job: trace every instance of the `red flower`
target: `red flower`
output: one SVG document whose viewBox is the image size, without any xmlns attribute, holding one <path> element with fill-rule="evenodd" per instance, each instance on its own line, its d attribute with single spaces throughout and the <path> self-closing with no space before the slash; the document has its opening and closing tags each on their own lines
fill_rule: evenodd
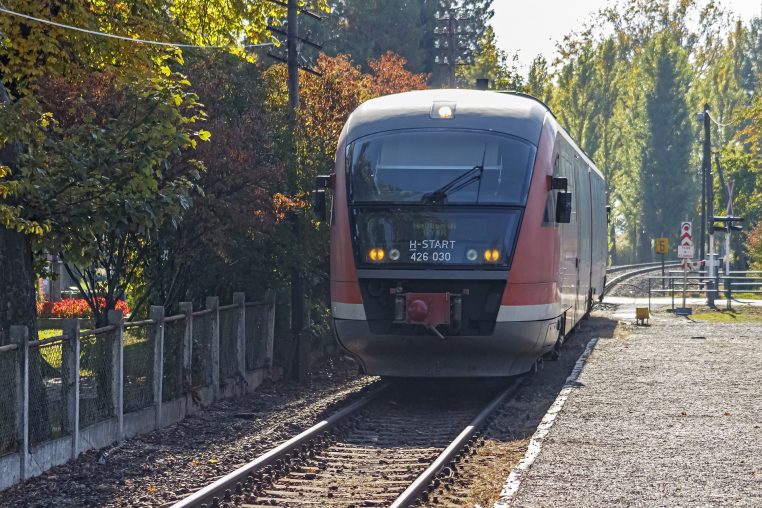
<svg viewBox="0 0 762 508">
<path fill-rule="evenodd" d="M 92 313 L 90 307 L 85 299 L 81 298 L 69 299 L 52 302 L 46 301 L 42 303 L 38 303 L 38 316 L 43 317 L 66 318 L 92 318 Z M 121 310 L 127 315 L 130 311 L 129 307 L 124 300 L 117 300 L 116 305 L 116 310 Z M 101 310 L 105 307 L 105 298 L 99 296 L 96 303 Z"/>
</svg>

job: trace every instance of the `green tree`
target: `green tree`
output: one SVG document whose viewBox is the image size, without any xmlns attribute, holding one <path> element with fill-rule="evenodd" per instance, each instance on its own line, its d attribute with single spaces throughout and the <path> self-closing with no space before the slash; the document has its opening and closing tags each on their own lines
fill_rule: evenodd
<svg viewBox="0 0 762 508">
<path fill-rule="evenodd" d="M 497 47 L 494 30 L 490 25 L 485 31 L 473 56 L 473 64 L 460 66 L 456 71 L 456 75 L 461 86 L 468 88 L 474 87 L 477 79 L 484 78 L 488 79 L 490 88 L 496 90 L 513 90 L 522 91 L 525 86 L 517 65 L 518 55 L 514 53 L 513 57 L 509 57 L 508 53 Z"/>
<path fill-rule="evenodd" d="M 546 59 L 542 55 L 538 55 L 533 60 L 529 68 L 524 89 L 528 93 L 540 99 L 547 104 L 552 103 L 552 95 L 553 87 L 552 76 Z"/>
<path fill-rule="evenodd" d="M 695 185 L 691 168 L 691 152 L 693 140 L 693 132 L 686 97 L 690 85 L 691 73 L 686 53 L 676 42 L 672 34 L 663 32 L 656 35 L 645 51 L 643 64 L 649 88 L 646 98 L 646 111 L 649 123 L 647 129 L 641 169 L 641 198 L 643 205 L 643 225 L 642 233 L 648 240 L 674 231 L 676 223 L 692 215 L 696 201 Z M 642 242 L 640 255 L 642 259 L 650 258 L 650 242 Z"/>
</svg>

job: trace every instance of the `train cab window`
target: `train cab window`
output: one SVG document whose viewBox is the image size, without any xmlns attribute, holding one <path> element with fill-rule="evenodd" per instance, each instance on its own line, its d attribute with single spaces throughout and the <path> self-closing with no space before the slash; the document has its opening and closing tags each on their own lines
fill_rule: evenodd
<svg viewBox="0 0 762 508">
<path fill-rule="evenodd" d="M 435 131 L 402 131 L 367 137 L 356 141 L 348 152 L 351 203 L 426 203 L 426 197 L 435 192 L 440 192 L 438 204 L 524 204 L 536 148 L 531 143 L 512 137 L 475 131 L 439 130 Z"/>
</svg>

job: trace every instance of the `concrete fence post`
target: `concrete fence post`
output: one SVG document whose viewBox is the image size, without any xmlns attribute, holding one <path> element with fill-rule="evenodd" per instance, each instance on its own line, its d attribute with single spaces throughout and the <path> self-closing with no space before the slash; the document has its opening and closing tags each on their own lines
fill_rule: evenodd
<svg viewBox="0 0 762 508">
<path fill-rule="evenodd" d="M 109 324 L 115 326 L 112 348 L 112 403 L 117 424 L 116 435 L 117 442 L 122 442 L 124 439 L 124 316 L 122 310 L 109 310 L 107 318 Z"/>
<path fill-rule="evenodd" d="M 62 332 L 64 339 L 62 343 L 62 397 L 66 402 L 67 411 L 62 416 L 62 425 L 64 432 L 71 432 L 71 458 L 75 459 L 79 454 L 79 424 L 80 402 L 80 327 L 79 320 L 75 318 L 62 320 Z"/>
<path fill-rule="evenodd" d="M 10 338 L 12 342 L 18 344 L 19 358 L 17 365 L 17 378 L 20 382 L 17 385 L 17 431 L 20 448 L 19 451 L 19 464 L 20 480 L 25 480 L 28 476 L 29 448 L 29 346 L 28 342 L 29 336 L 29 329 L 25 326 L 20 326 L 12 325 L 10 328 Z"/>
<path fill-rule="evenodd" d="M 211 381 L 214 400 L 218 399 L 220 395 L 220 362 L 219 339 L 220 324 L 219 319 L 219 298 L 216 296 L 206 297 L 206 308 L 211 310 L 209 315 L 210 327 L 209 325 L 210 341 L 209 360 L 211 371 Z"/>
<path fill-rule="evenodd" d="M 271 368 L 273 364 L 274 352 L 275 314 L 276 306 L 276 296 L 274 291 L 268 291 L 266 298 L 268 304 L 267 309 L 267 318 L 265 330 L 266 336 L 265 335 L 266 347 L 265 349 L 266 353 L 265 365 Z"/>
<path fill-rule="evenodd" d="M 239 318 L 237 323 L 236 340 L 236 360 L 237 370 L 242 379 L 245 379 L 246 365 L 246 346 L 245 342 L 246 338 L 246 320 L 245 297 L 245 293 L 241 292 L 235 292 L 233 295 L 233 302 L 238 305 Z"/>
<path fill-rule="evenodd" d="M 179 302 L 179 308 L 181 313 L 185 314 L 185 326 L 182 344 L 181 343 L 182 372 L 181 385 L 183 388 L 183 393 L 187 393 L 192 384 L 192 364 L 193 330 L 193 306 L 192 302 Z"/>
<path fill-rule="evenodd" d="M 163 306 L 151 306 L 150 311 L 150 319 L 155 322 L 154 335 L 153 376 L 153 393 L 155 412 L 155 427 L 160 429 L 162 422 L 162 406 L 163 362 L 164 323 L 165 311 Z"/>
</svg>

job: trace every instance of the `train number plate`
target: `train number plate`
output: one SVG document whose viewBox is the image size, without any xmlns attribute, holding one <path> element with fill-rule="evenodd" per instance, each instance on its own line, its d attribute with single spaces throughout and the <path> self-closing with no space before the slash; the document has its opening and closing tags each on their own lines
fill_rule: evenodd
<svg viewBox="0 0 762 508">
<path fill-rule="evenodd" d="M 417 263 L 436 262 L 443 262 L 445 263 L 453 261 L 453 252 L 455 248 L 456 241 L 452 240 L 410 240 L 408 256 L 409 261 Z"/>
</svg>

